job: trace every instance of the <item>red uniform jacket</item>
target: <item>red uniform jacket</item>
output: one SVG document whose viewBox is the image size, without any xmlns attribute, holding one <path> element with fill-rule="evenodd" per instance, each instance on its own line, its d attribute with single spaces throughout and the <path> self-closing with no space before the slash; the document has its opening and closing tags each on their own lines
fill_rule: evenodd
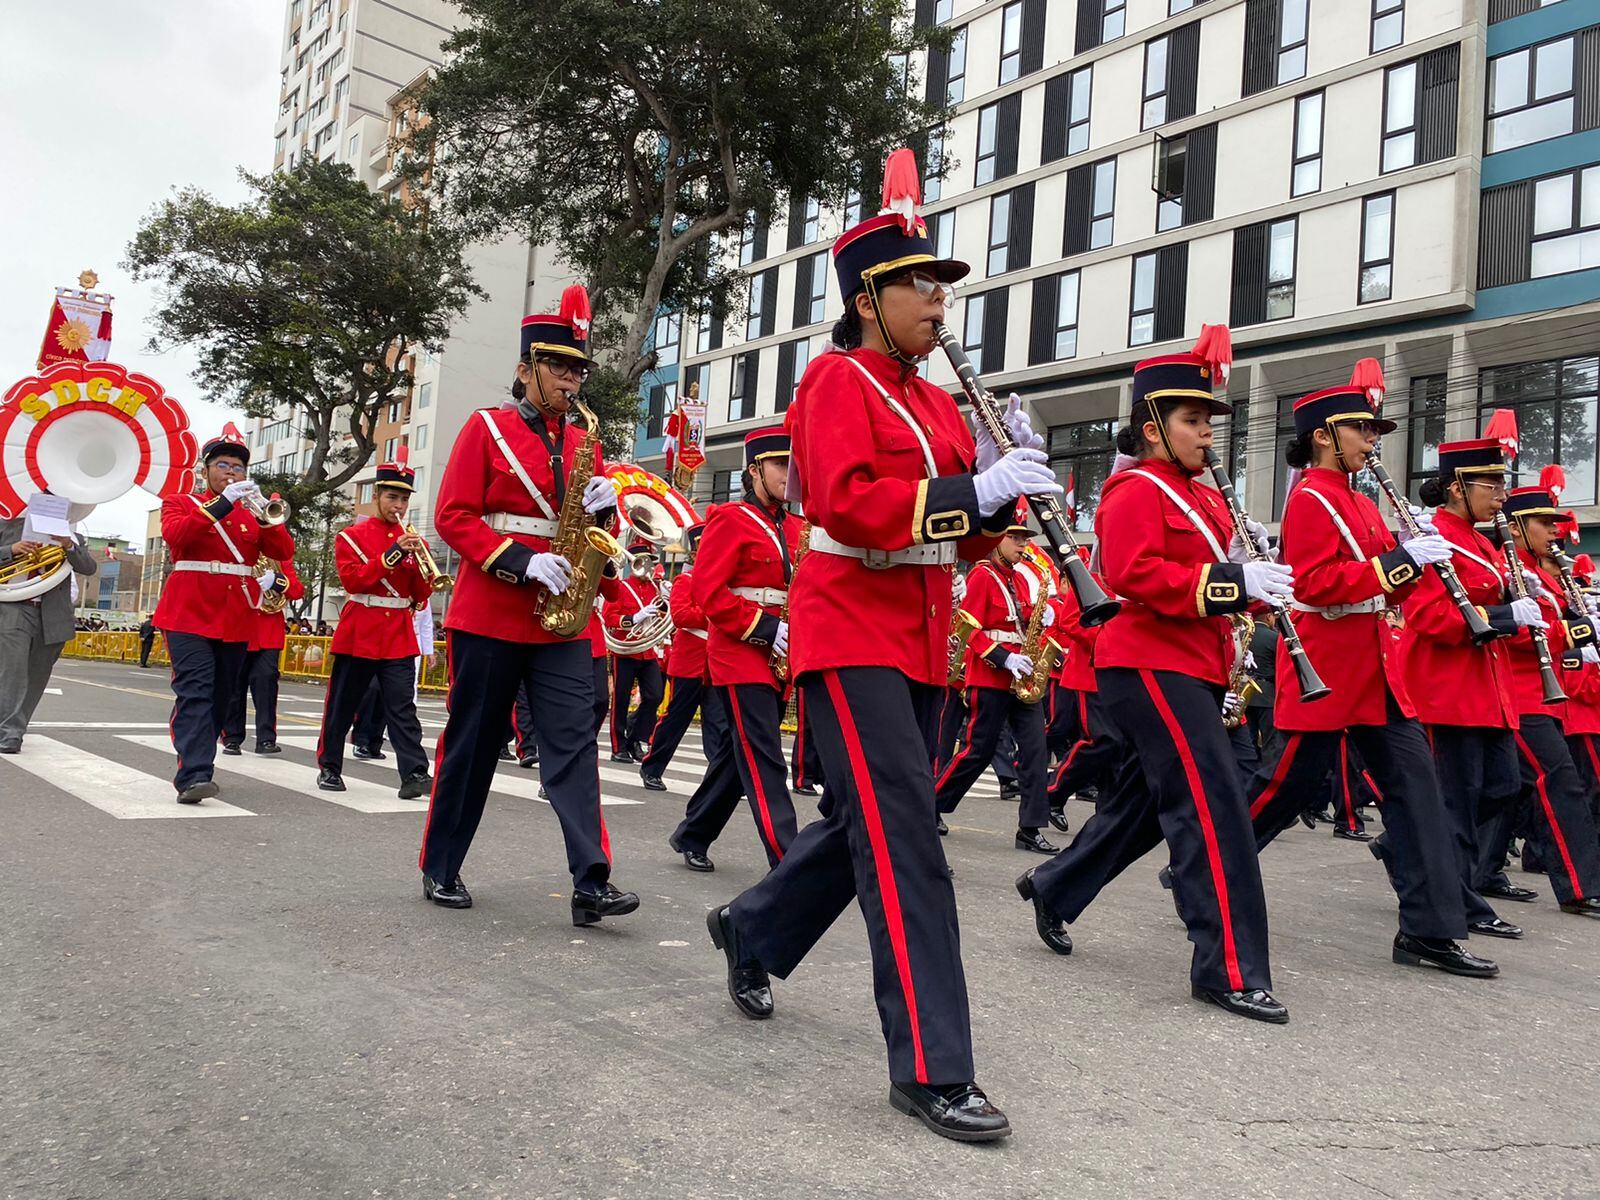
<svg viewBox="0 0 1600 1200">
<path fill-rule="evenodd" d="M 1406 628 L 1401 642 L 1408 696 L 1421 721 L 1429 725 L 1510 729 L 1518 723 L 1512 694 L 1508 650 L 1499 640 L 1478 648 L 1472 645 L 1466 625 L 1435 570 L 1428 568 L 1405 605 Z M 1508 633 L 1515 629 L 1506 600 L 1501 553 L 1463 518 L 1441 508 L 1434 517 L 1437 531 L 1461 550 L 1451 560 L 1470 600 L 1486 613 L 1492 625 Z"/>
<path fill-rule="evenodd" d="M 1511 665 L 1512 691 L 1519 717 L 1542 715 L 1565 721 L 1568 706 L 1563 702 L 1548 705 L 1543 703 L 1544 690 L 1538 657 L 1529 628 L 1523 627 L 1507 640 Z M 1550 653 L 1559 678 L 1562 674 L 1560 660 L 1569 643 L 1558 598 L 1561 594 L 1559 582 L 1535 563 L 1531 556 L 1519 549 L 1518 557 L 1524 567 L 1538 575 L 1541 581 L 1541 588 L 1536 598 L 1549 628 L 1545 631 Z"/>
<path fill-rule="evenodd" d="M 293 558 L 294 544 L 286 525 L 262 527 L 250 512 L 208 491 L 198 495 L 190 494 L 165 497 L 161 510 L 162 535 L 171 561 L 209 561 L 253 567 L 262 553 L 273 559 Z M 248 644 L 258 619 L 259 589 L 253 579 L 236 575 L 215 575 L 202 572 L 174 571 L 166 581 L 152 621 L 161 630 Z"/>
<path fill-rule="evenodd" d="M 626 580 L 618 580 L 615 597 L 608 597 L 602 613 L 605 628 L 610 630 L 614 636 L 619 636 L 631 626 L 635 613 L 646 604 L 659 599 L 659 592 L 653 581 L 646 579 L 630 578 Z M 623 656 L 640 659 L 660 659 L 664 657 L 664 652 L 660 648 L 638 654 Z"/>
<path fill-rule="evenodd" d="M 445 628 L 523 643 L 550 643 L 564 640 L 542 629 L 534 608 L 544 589 L 525 580 L 525 568 L 535 553 L 549 551 L 549 537 L 491 529 L 485 518 L 493 512 L 549 520 L 525 487 L 478 413 L 471 415 L 458 435 L 441 483 L 434 521 L 440 536 L 462 557 L 466 569 L 459 572 L 446 616 Z M 482 410 L 494 425 L 553 513 L 560 514 L 550 456 L 544 443 L 515 408 Z M 569 472 L 584 432 L 562 421 L 559 432 L 564 474 Z M 598 474 L 602 467 L 598 446 L 593 450 L 592 469 Z"/>
<path fill-rule="evenodd" d="M 981 624 L 970 637 L 965 652 L 965 686 L 1009 690 L 1014 678 L 1003 666 L 1008 654 L 1021 652 L 1021 641 L 1033 609 L 1014 569 L 987 559 L 974 567 L 968 576 L 968 589 L 961 608 Z M 1014 641 L 996 640 L 997 635 L 1013 635 Z"/>
<path fill-rule="evenodd" d="M 669 606 L 676 630 L 665 670 L 670 677 L 709 680 L 707 653 L 709 635 L 707 618 L 695 594 L 693 570 L 684 570 L 674 583 L 669 600 Z"/>
<path fill-rule="evenodd" d="M 1577 667 L 1566 669 L 1563 673 L 1563 685 L 1568 697 L 1567 710 L 1564 730 L 1569 735 L 1600 735 L 1600 665 L 1584 663 Z"/>
<path fill-rule="evenodd" d="M 1062 660 L 1053 676 L 1061 686 L 1077 692 L 1094 693 L 1098 690 L 1094 672 L 1096 643 L 1103 625 L 1085 629 L 1081 622 L 1081 609 L 1071 588 L 1064 583 L 1059 593 L 1051 601 L 1056 610 L 1056 620 L 1048 635 L 1062 653 Z M 1105 587 L 1104 581 L 1096 576 L 1097 581 Z"/>
<path fill-rule="evenodd" d="M 282 611 L 273 613 L 257 610 L 257 620 L 249 644 L 249 650 L 280 650 L 285 646 L 286 628 L 286 614 Z M 279 562 L 279 572 L 288 581 L 284 593 L 286 601 L 293 602 L 304 597 L 304 584 L 294 569 L 292 559 Z"/>
<path fill-rule="evenodd" d="M 1396 605 L 1414 588 L 1422 572 L 1397 544 L 1374 503 L 1351 486 L 1349 474 L 1329 468 L 1310 468 L 1287 501 L 1282 524 L 1283 560 L 1295 569 L 1295 597 L 1300 604 L 1324 609 L 1370 602 L 1379 596 Z M 1384 725 L 1387 720 L 1386 684 L 1406 716 L 1416 716 L 1408 698 L 1401 661 L 1377 611 L 1340 614 L 1296 611 L 1293 617 L 1309 660 L 1333 694 L 1309 705 L 1303 702 L 1292 656 L 1285 649 L 1277 657 L 1278 690 L 1274 719 L 1279 728 L 1291 731 L 1332 731 L 1355 725 Z M 1356 542 L 1353 548 L 1318 496 L 1325 498 Z"/>
<path fill-rule="evenodd" d="M 1101 629 L 1094 650 L 1095 667 L 1145 669 L 1182 673 L 1224 687 L 1234 653 L 1231 627 L 1225 615 L 1249 609 L 1241 565 L 1220 561 L 1210 543 L 1158 485 L 1140 471 L 1160 477 L 1202 519 L 1224 556 L 1232 536 L 1228 510 L 1220 495 L 1173 462 L 1147 458 L 1136 468 L 1114 473 L 1102 488 L 1102 499 L 1095 518 L 1103 578 L 1111 591 L 1125 601 L 1121 613 Z"/>
<path fill-rule="evenodd" d="M 352 598 L 345 602 L 330 647 L 333 653 L 371 659 L 413 658 L 420 653 L 412 617 L 415 605 L 428 602 L 431 592 L 412 556 L 395 544 L 404 534 L 404 527 L 372 515 L 341 531 L 335 539 L 336 567 L 342 586 L 351 596 L 366 595 L 411 601 L 406 607 L 370 607 Z"/>
<path fill-rule="evenodd" d="M 740 501 L 718 506 L 707 521 L 697 555 L 695 596 L 703 610 L 709 627 L 708 654 L 711 681 L 718 686 L 762 683 L 778 687 L 771 665 L 771 644 L 778 628 L 783 602 L 761 604 L 733 592 L 735 588 L 768 589 L 779 594 L 787 590 L 785 556 L 778 543 L 780 533 L 773 512 L 751 502 Z M 792 564 L 803 521 L 789 514 L 780 522 L 788 562 Z"/>
<path fill-rule="evenodd" d="M 932 542 L 954 541 L 960 558 L 973 562 L 985 559 L 1014 515 L 1009 504 L 985 520 L 980 518 L 972 477 L 975 455 L 973 437 L 952 396 L 885 355 L 865 348 L 813 358 L 785 418 L 793 444 L 791 497 L 796 479 L 805 517 L 843 545 L 890 552 Z M 813 549 L 799 567 L 791 601 L 791 666 L 793 674 L 855 666 L 890 666 L 914 681 L 943 688 L 948 672 L 953 566 L 900 564 L 875 569 L 860 559 Z M 932 453 L 938 476 L 930 479 L 918 437 L 853 363 L 857 363 L 911 415 Z"/>
</svg>

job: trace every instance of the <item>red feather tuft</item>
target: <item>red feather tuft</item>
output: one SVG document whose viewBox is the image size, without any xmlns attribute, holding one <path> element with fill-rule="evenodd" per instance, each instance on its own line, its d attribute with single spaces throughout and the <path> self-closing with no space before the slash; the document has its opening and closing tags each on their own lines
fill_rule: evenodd
<svg viewBox="0 0 1600 1200">
<path fill-rule="evenodd" d="M 582 284 L 573 284 L 566 288 L 562 295 L 559 313 L 560 318 L 574 329 L 576 339 L 581 342 L 585 342 L 589 334 L 592 317 L 590 302 L 586 289 Z"/>
<path fill-rule="evenodd" d="M 1538 480 L 1539 486 L 1549 492 L 1554 500 L 1558 502 L 1567 482 L 1564 470 L 1559 464 L 1551 464 L 1541 470 Z"/>
<path fill-rule="evenodd" d="M 1582 576 L 1591 577 L 1595 574 L 1596 566 L 1593 558 L 1586 554 L 1579 554 L 1574 561 L 1574 568 L 1576 573 Z"/>
<path fill-rule="evenodd" d="M 899 214 L 908 234 L 915 230 L 916 210 L 922 199 L 920 177 L 914 153 L 910 149 L 902 147 L 889 154 L 885 167 L 882 200 L 882 213 L 894 212 Z"/>
<path fill-rule="evenodd" d="M 398 466 L 405 467 L 408 463 L 408 447 L 403 443 L 397 446 L 395 454 L 394 461 Z"/>
<path fill-rule="evenodd" d="M 1220 380 L 1223 385 L 1227 384 L 1233 360 L 1231 333 L 1228 327 L 1222 324 L 1212 325 L 1202 324 L 1202 331 L 1192 351 L 1197 356 L 1205 360 L 1215 380 Z"/>
<path fill-rule="evenodd" d="M 1356 362 L 1350 381 L 1350 386 L 1362 388 L 1375 409 L 1381 404 L 1386 388 L 1381 362 L 1375 358 L 1367 357 Z"/>
<path fill-rule="evenodd" d="M 221 436 L 233 442 L 240 443 L 244 443 L 244 438 L 234 423 L 230 421 L 223 428 Z"/>
<path fill-rule="evenodd" d="M 1498 440 L 1514 458 L 1518 452 L 1518 431 L 1515 411 L 1510 409 L 1495 409 L 1482 435 L 1487 439 Z"/>
</svg>

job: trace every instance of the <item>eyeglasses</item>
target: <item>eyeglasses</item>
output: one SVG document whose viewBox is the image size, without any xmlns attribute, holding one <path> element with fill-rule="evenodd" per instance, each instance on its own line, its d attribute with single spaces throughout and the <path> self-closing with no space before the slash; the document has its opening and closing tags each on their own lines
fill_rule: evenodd
<svg viewBox="0 0 1600 1200">
<path fill-rule="evenodd" d="M 1363 420 L 1356 420 L 1339 423 L 1345 428 L 1352 430 L 1360 436 L 1377 436 L 1381 430 L 1375 421 Z"/>
<path fill-rule="evenodd" d="M 924 300 L 930 300 L 939 297 L 946 309 L 952 308 L 954 301 L 954 292 L 950 286 L 930 276 L 917 272 L 904 276 L 903 281 L 913 286 L 919 297 Z"/>
<path fill-rule="evenodd" d="M 581 382 L 586 381 L 590 373 L 590 368 L 582 364 L 570 360 L 552 356 L 540 356 L 535 360 L 544 366 L 553 374 L 559 377 L 574 378 Z"/>
<path fill-rule="evenodd" d="M 234 461 L 220 460 L 214 460 L 208 465 L 208 469 L 220 471 L 226 474 L 243 476 L 247 469 L 245 465 Z"/>
<path fill-rule="evenodd" d="M 1502 480 L 1469 480 L 1472 486 L 1488 488 L 1491 495 L 1504 495 L 1508 494 L 1507 484 Z"/>
</svg>

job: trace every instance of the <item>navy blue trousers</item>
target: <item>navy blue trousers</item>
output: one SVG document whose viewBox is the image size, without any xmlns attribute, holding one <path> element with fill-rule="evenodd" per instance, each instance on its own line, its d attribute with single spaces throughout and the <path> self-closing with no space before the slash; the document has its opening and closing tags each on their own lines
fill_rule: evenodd
<svg viewBox="0 0 1600 1200">
<path fill-rule="evenodd" d="M 448 883 L 459 873 L 482 816 L 504 741 L 506 722 L 520 684 L 525 682 L 536 716 L 541 757 L 540 776 L 563 831 L 570 872 L 578 889 L 594 890 L 610 877 L 609 841 L 601 812 L 597 746 L 592 718 L 594 677 L 592 652 L 588 640 L 527 645 L 451 629 L 448 633 L 450 670 L 449 715 L 436 752 L 436 775 L 418 864 L 434 880 Z"/>
<path fill-rule="evenodd" d="M 828 785 L 822 818 L 801 830 L 779 866 L 732 902 L 731 914 L 744 948 L 776 977 L 788 978 L 853 899 L 865 918 L 871 951 L 874 990 L 893 1080 L 949 1085 L 974 1079 L 968 1000 L 961 958 L 955 894 L 936 827 L 932 768 L 926 746 L 940 715 L 944 689 L 914 683 L 892 668 L 864 667 L 806 674 L 800 681 Z"/>
<path fill-rule="evenodd" d="M 670 694 L 666 713 L 658 721 L 653 731 L 648 750 L 642 764 L 643 769 L 650 774 L 660 775 L 670 763 L 698 711 L 702 716 L 702 746 L 710 740 L 710 731 L 704 727 L 708 716 L 704 711 L 704 700 L 708 686 L 701 677 L 670 677 Z M 710 752 L 706 749 L 706 755 L 709 760 Z"/>
<path fill-rule="evenodd" d="M 1465 887 L 1466 916 L 1469 922 L 1494 920 L 1497 912 L 1475 889 L 1477 865 L 1481 858 L 1480 839 L 1484 828 L 1499 828 L 1502 814 L 1514 808 L 1520 788 L 1520 775 L 1513 732 L 1507 729 L 1435 725 L 1427 728 L 1443 800 L 1450 818 L 1457 867 Z M 1381 854 L 1387 849 L 1387 832 L 1375 840 Z"/>
<path fill-rule="evenodd" d="M 703 709 L 724 723 L 728 735 L 714 748 L 708 738 L 706 748 L 708 763 L 705 775 L 688 802 L 686 815 L 670 839 L 675 849 L 705 853 L 722 832 L 743 794 L 749 798 L 757 833 L 771 866 L 777 865 L 796 836 L 797 819 L 788 788 L 781 741 L 782 697 L 777 687 L 758 683 L 711 687 L 703 702 Z"/>
<path fill-rule="evenodd" d="M 1047 793 L 1051 807 L 1061 807 L 1081 789 L 1093 785 L 1105 794 L 1127 752 L 1114 725 L 1105 712 L 1098 694 L 1060 689 L 1058 713 L 1066 721 L 1070 741 L 1065 754 L 1049 781 Z"/>
<path fill-rule="evenodd" d="M 658 660 L 654 656 L 642 657 L 613 656 L 612 661 L 611 746 L 614 754 L 636 741 L 649 744 L 658 720 L 657 713 L 664 694 L 664 680 Z M 639 704 L 630 716 L 629 705 L 636 684 L 639 692 Z"/>
<path fill-rule="evenodd" d="M 796 691 L 797 726 L 790 761 L 791 778 L 795 787 L 823 784 L 823 776 L 820 754 L 816 746 L 815 739 L 807 721 L 805 700 L 803 691 Z"/>
<path fill-rule="evenodd" d="M 233 692 L 226 723 L 222 735 L 225 743 L 239 745 L 245 736 L 247 694 L 254 706 L 256 745 L 275 744 L 277 740 L 277 709 L 280 677 L 278 664 L 280 653 L 278 649 L 247 650 L 242 664 L 238 683 Z"/>
<path fill-rule="evenodd" d="M 1521 808 L 1531 816 L 1528 835 L 1544 867 L 1559 903 L 1600 896 L 1600 846 L 1594 817 L 1560 723 L 1545 715 L 1524 716 L 1514 738 L 1519 752 L 1522 788 Z M 1505 824 L 1487 836 L 1499 839 L 1490 843 L 1502 850 L 1509 839 L 1510 827 Z"/>
<path fill-rule="evenodd" d="M 171 683 L 175 698 L 169 726 L 178 762 L 173 782 L 179 792 L 193 784 L 212 780 L 218 740 L 224 730 L 248 646 L 247 642 L 227 642 L 194 634 L 165 631 L 172 671 Z"/>
<path fill-rule="evenodd" d="M 395 751 L 397 768 L 402 779 L 428 770 L 428 760 L 422 745 L 420 725 L 415 706 L 416 657 L 374 659 L 336 653 L 330 671 L 317 754 L 318 766 L 341 773 L 346 739 L 360 705 L 381 711 Z M 368 699 L 369 688 L 376 688 L 377 700 Z"/>
<path fill-rule="evenodd" d="M 975 687 L 966 689 L 965 704 L 968 713 L 962 747 L 938 775 L 936 785 L 936 807 L 941 814 L 952 813 L 992 759 L 1004 733 L 1009 731 L 1014 743 L 1016 775 L 1021 788 L 1018 828 L 1041 828 L 1047 821 L 1046 777 L 1048 762 L 1045 740 L 1045 719 L 1042 704 L 1025 704 L 1008 690 Z"/>
</svg>

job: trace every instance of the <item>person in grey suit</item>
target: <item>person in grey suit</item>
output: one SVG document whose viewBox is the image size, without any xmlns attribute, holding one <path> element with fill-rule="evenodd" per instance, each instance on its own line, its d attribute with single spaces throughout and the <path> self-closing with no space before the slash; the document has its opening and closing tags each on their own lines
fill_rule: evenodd
<svg viewBox="0 0 1600 1200">
<path fill-rule="evenodd" d="M 0 753 L 20 753 L 22 739 L 64 645 L 74 632 L 74 616 L 70 582 L 63 582 L 34 599 L 0 602 Z M 38 547 L 40 543 L 22 541 L 24 518 L 0 520 L 0 567 Z M 73 573 L 92 576 L 97 572 L 96 559 L 80 537 L 67 544 L 67 559 Z"/>
</svg>

